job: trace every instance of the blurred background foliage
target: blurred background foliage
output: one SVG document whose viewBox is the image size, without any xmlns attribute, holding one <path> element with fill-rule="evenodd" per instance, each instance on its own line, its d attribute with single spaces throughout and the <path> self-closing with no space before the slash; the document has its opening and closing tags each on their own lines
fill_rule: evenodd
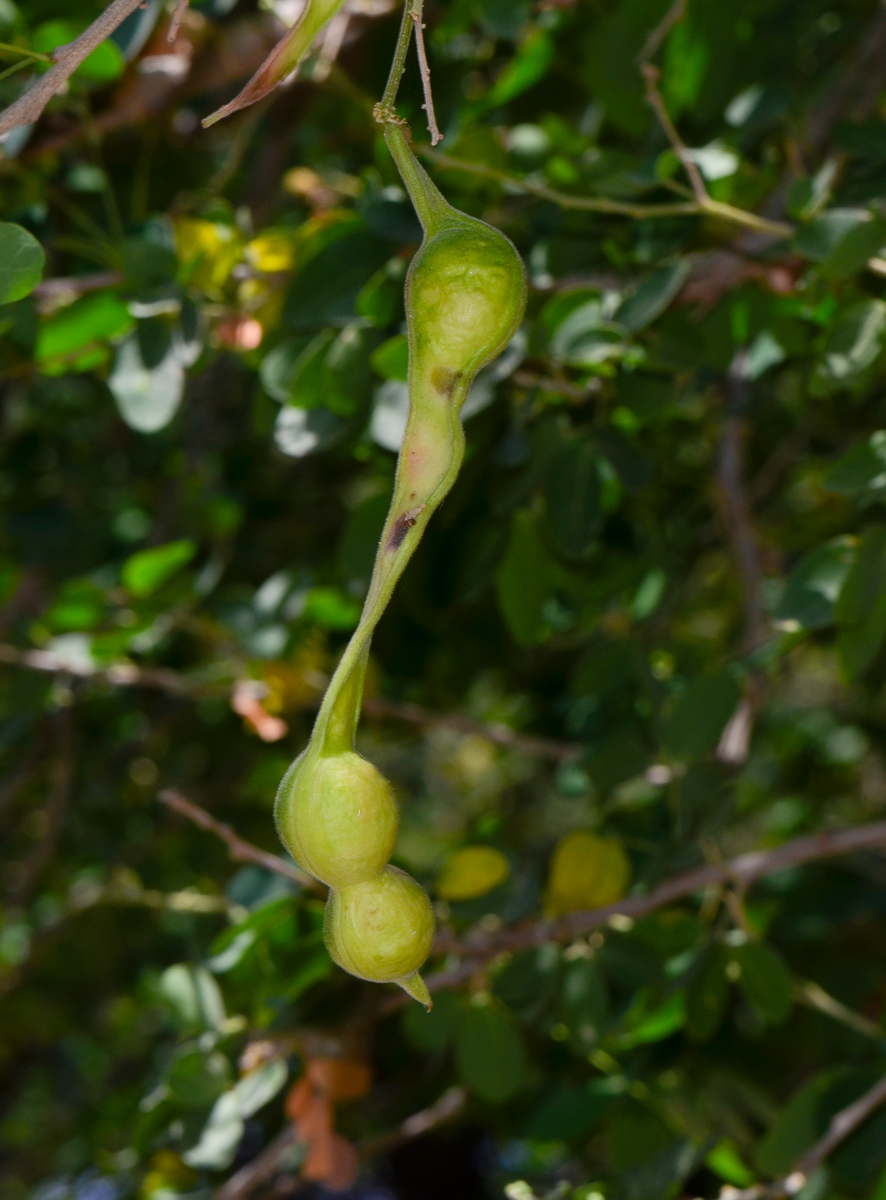
<svg viewBox="0 0 886 1200">
<path fill-rule="evenodd" d="M 4 1200 L 200 1200 L 338 1192 L 379 1200 L 713 1197 L 788 1174 L 839 1111 L 883 1075 L 886 996 L 886 867 L 875 847 L 771 874 L 748 893 L 722 886 L 590 933 L 484 959 L 426 1014 L 333 968 L 321 941 L 322 899 L 282 873 L 230 860 L 224 843 L 157 801 L 171 787 L 271 853 L 273 792 L 290 758 L 304 746 L 324 683 L 357 618 L 389 496 L 406 411 L 403 275 L 420 233 L 371 114 L 387 75 L 399 15 L 388 0 L 347 0 L 294 82 L 207 132 L 199 121 L 230 98 L 299 13 L 299 0 L 195 0 L 171 44 L 164 4 L 148 0 L 80 67 L 40 121 L 2 137 L 0 547 L 0 824 L 0 1188 Z M 886 17 L 874 0 L 692 0 L 669 11 L 666 0 L 434 0 L 424 14 L 442 144 L 425 162 L 453 203 L 505 229 L 526 258 L 532 285 L 526 325 L 477 381 L 466 406 L 467 465 L 406 574 L 375 640 L 361 747 L 395 782 L 404 812 L 396 860 L 431 888 L 450 951 L 435 967 L 457 970 L 464 941 L 643 893 L 679 872 L 816 831 L 882 821 L 886 804 L 886 260 Z M 51 52 L 99 15 L 93 0 L 0 0 L 0 101 L 11 104 Z M 808 1178 L 803 1200 L 886 1199 L 886 1109 L 879 1108 Z M 650 106 L 637 60 L 644 52 L 661 70 L 648 84 L 684 139 L 675 144 Z M 423 102 L 413 59 L 399 107 L 424 143 Z M 679 155 L 699 171 L 695 196 Z"/>
</svg>

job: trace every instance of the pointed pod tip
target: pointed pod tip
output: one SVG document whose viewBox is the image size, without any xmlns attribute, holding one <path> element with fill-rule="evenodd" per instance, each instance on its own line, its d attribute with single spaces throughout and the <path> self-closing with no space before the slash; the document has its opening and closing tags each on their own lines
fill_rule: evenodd
<svg viewBox="0 0 886 1200">
<path fill-rule="evenodd" d="M 417 971 L 396 981 L 401 988 L 409 995 L 424 1006 L 429 1013 L 433 1007 L 433 1000 L 424 981 Z"/>
</svg>

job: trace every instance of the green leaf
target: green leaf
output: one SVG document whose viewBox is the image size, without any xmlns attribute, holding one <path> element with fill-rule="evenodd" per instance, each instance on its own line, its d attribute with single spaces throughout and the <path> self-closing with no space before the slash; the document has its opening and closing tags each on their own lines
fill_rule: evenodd
<svg viewBox="0 0 886 1200">
<path fill-rule="evenodd" d="M 358 229 L 352 232 L 342 231 L 342 235 L 315 254 L 295 277 L 286 296 L 283 313 L 284 324 L 295 331 L 354 319 L 355 315 L 358 295 L 374 274 L 389 258 L 391 246 L 367 231 Z"/>
<path fill-rule="evenodd" d="M 286 339 L 280 343 L 263 358 L 259 373 L 263 388 L 274 399 L 281 403 L 290 403 L 293 396 L 293 383 L 299 368 L 301 357 L 311 343 L 307 336 Z"/>
<path fill-rule="evenodd" d="M 350 586 L 362 593 L 368 586 L 385 521 L 390 507 L 391 493 L 387 490 L 368 498 L 353 511 L 345 529 L 339 553 L 339 561 L 344 575 Z"/>
<path fill-rule="evenodd" d="M 230 1068 L 227 1058 L 218 1051 L 205 1052 L 192 1045 L 181 1049 L 174 1058 L 166 1077 L 166 1082 L 176 1102 L 187 1108 L 206 1108 L 214 1102 L 230 1081 Z"/>
<path fill-rule="evenodd" d="M 851 385 L 880 355 L 886 330 L 886 303 L 878 299 L 859 301 L 843 314 L 830 331 L 823 355 L 815 368 L 812 380 L 813 390 L 820 394 Z"/>
<path fill-rule="evenodd" d="M 824 1102 L 829 1092 L 846 1078 L 847 1072 L 840 1068 L 824 1072 L 799 1089 L 782 1109 L 766 1135 L 758 1144 L 754 1156 L 758 1167 L 765 1173 L 774 1177 L 785 1174 L 824 1131 L 828 1119 L 824 1111 Z"/>
<path fill-rule="evenodd" d="M 860 222 L 846 232 L 822 262 L 820 268 L 822 276 L 827 279 L 844 279 L 854 274 L 862 268 L 870 258 L 877 255 L 886 242 L 886 222 L 880 216 Z"/>
<path fill-rule="evenodd" d="M 850 208 L 835 208 L 824 213 L 815 219 L 799 227 L 794 237 L 794 245 L 798 252 L 816 262 L 825 263 L 835 255 L 839 261 L 839 249 L 846 239 L 856 231 L 871 224 L 871 215 L 866 209 Z"/>
<path fill-rule="evenodd" d="M 509 61 L 484 99 L 484 107 L 497 107 L 506 103 L 530 88 L 545 76 L 553 58 L 554 44 L 549 34 L 539 27 L 530 31 L 519 47 L 515 55 Z"/>
<path fill-rule="evenodd" d="M 164 971 L 159 982 L 159 994 L 171 1010 L 182 1029 L 187 1032 L 219 1029 L 225 1021 L 225 1008 L 220 989 L 214 978 L 204 967 L 187 964 L 175 964 Z"/>
<path fill-rule="evenodd" d="M 421 1005 L 412 1004 L 404 1012 L 402 1020 L 404 1033 L 409 1042 L 417 1049 L 426 1053 L 441 1053 L 451 1045 L 457 1034 L 462 1014 L 462 1004 L 458 997 L 448 992 L 442 992 L 435 996 L 433 1008 L 428 1012 Z"/>
<path fill-rule="evenodd" d="M 459 1072 L 463 1081 L 483 1099 L 492 1104 L 504 1103 L 522 1089 L 526 1081 L 527 1069 L 522 1040 L 514 1024 L 506 1014 L 491 1005 L 481 1007 L 471 1006 L 464 1014 L 460 1023 L 457 1038 L 456 1055 Z"/>
<path fill-rule="evenodd" d="M 733 950 L 733 959 L 739 966 L 738 986 L 763 1020 L 770 1024 L 782 1024 L 790 1014 L 793 1002 L 793 978 L 782 956 L 770 945 L 760 942 L 748 942 Z"/>
<path fill-rule="evenodd" d="M 847 495 L 854 499 L 871 501 L 879 498 L 886 489 L 886 430 L 878 430 L 846 453 L 828 470 L 823 479 L 823 485 L 831 490 Z"/>
<path fill-rule="evenodd" d="M 705 1157 L 705 1165 L 722 1179 L 735 1186 L 745 1188 L 754 1183 L 756 1176 L 744 1163 L 734 1142 L 729 1138 L 722 1138 Z"/>
<path fill-rule="evenodd" d="M 605 1035 L 610 1021 L 609 999 L 605 981 L 596 963 L 588 958 L 578 958 L 568 963 L 564 969 L 560 994 L 560 1006 L 564 1020 L 577 1040 L 585 1046 L 592 1047 Z"/>
<path fill-rule="evenodd" d="M 288 1073 L 286 1065 L 281 1059 L 274 1059 L 241 1078 L 234 1087 L 220 1095 L 212 1110 L 196 1145 L 181 1156 L 186 1164 L 197 1169 L 220 1170 L 230 1165 L 243 1134 L 245 1121 L 277 1095 L 286 1082 Z"/>
<path fill-rule="evenodd" d="M 729 984 L 726 971 L 730 959 L 723 947 L 716 945 L 707 951 L 694 971 L 688 987 L 686 1001 L 686 1034 L 694 1042 L 703 1043 L 710 1040 L 718 1030 L 725 1014 L 729 990 Z"/>
<path fill-rule="evenodd" d="M 665 725 L 664 738 L 668 750 L 678 758 L 688 759 L 699 758 L 715 748 L 726 724 L 735 710 L 740 698 L 740 690 L 733 676 L 729 672 L 722 671 L 693 678 L 677 699 Z"/>
<path fill-rule="evenodd" d="M 662 1004 L 651 1012 L 646 1013 L 634 1024 L 618 1036 L 618 1045 L 626 1049 L 663 1040 L 683 1028 L 686 1021 L 686 994 L 681 990 L 675 992 Z"/>
<path fill-rule="evenodd" d="M 526 1137 L 543 1141 L 574 1141 L 585 1137 L 611 1104 L 611 1097 L 591 1086 L 580 1086 L 564 1081 L 558 1081 L 532 1110 L 528 1118 L 524 1132 Z"/>
<path fill-rule="evenodd" d="M 154 592 L 191 560 L 196 552 L 196 545 L 188 538 L 136 552 L 125 562 L 121 571 L 121 579 L 125 587 L 135 596 L 142 597 L 150 595 Z"/>
<path fill-rule="evenodd" d="M 778 621 L 795 621 L 805 628 L 811 630 L 825 628 L 833 624 L 835 617 L 835 605 L 856 554 L 856 539 L 848 537 L 838 537 L 808 553 L 793 570 L 775 614 Z"/>
<path fill-rule="evenodd" d="M 545 475 L 546 522 L 555 544 L 565 555 L 575 558 L 583 556 L 592 546 L 601 521 L 601 483 L 596 454 L 590 443 L 583 439 L 571 439 L 560 444 L 550 457 Z"/>
<path fill-rule="evenodd" d="M 405 334 L 398 334 L 386 341 L 373 352 L 370 360 L 373 368 L 382 378 L 406 381 L 408 374 L 408 340 Z"/>
<path fill-rule="evenodd" d="M 126 305 L 114 292 L 106 292 L 84 297 L 41 322 L 37 338 L 36 357 L 40 369 L 47 374 L 61 374 L 71 371 L 83 371 L 91 369 L 108 358 L 107 343 L 122 337 L 134 328 L 135 322 Z"/>
<path fill-rule="evenodd" d="M 886 632 L 886 527 L 876 526 L 868 529 L 863 535 L 834 608 L 834 613 L 838 628 L 838 643 L 845 673 L 850 680 L 858 677 L 871 665 L 881 649 Z"/>
<path fill-rule="evenodd" d="M 15 223 L 0 223 L 0 304 L 10 303 L 21 299 L 31 293 L 40 281 L 45 263 L 45 254 L 42 245 L 26 230 Z"/>
<path fill-rule="evenodd" d="M 656 272 L 642 283 L 632 295 L 622 302 L 613 319 L 633 334 L 649 326 L 667 307 L 680 290 L 688 276 L 690 265 L 688 260 L 682 259 Z"/>
<path fill-rule="evenodd" d="M 496 573 L 496 590 L 499 607 L 513 637 L 520 645 L 531 645 L 545 639 L 548 634 L 548 626 L 543 613 L 543 608 L 549 592 L 550 564 L 538 535 L 532 515 L 526 511 L 517 511 L 512 519 L 510 535 L 506 551 Z"/>
</svg>

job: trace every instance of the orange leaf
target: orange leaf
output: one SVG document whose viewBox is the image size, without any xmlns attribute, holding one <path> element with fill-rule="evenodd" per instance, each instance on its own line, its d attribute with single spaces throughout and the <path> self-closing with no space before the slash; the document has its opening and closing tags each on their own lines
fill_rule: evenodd
<svg viewBox="0 0 886 1200">
<path fill-rule="evenodd" d="M 355 1149 L 347 1140 L 334 1133 L 313 1145 L 302 1167 L 302 1175 L 306 1180 L 319 1181 L 336 1191 L 343 1191 L 349 1188 L 356 1179 L 359 1169 L 359 1160 Z"/>
<path fill-rule="evenodd" d="M 371 1073 L 369 1067 L 364 1063 L 356 1061 L 336 1058 L 318 1058 L 310 1061 L 307 1066 L 307 1073 L 315 1087 L 336 1101 L 353 1100 L 365 1095 L 371 1085 Z"/>
<path fill-rule="evenodd" d="M 290 1090 L 285 1101 L 285 1114 L 292 1122 L 299 1122 L 307 1112 L 314 1095 L 311 1083 L 307 1076 L 303 1075 Z"/>
</svg>

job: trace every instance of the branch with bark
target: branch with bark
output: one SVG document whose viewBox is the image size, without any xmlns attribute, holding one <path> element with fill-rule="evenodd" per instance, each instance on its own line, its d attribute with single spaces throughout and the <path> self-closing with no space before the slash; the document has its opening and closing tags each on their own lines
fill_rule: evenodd
<svg viewBox="0 0 886 1200">
<path fill-rule="evenodd" d="M 141 667 L 125 659 L 101 668 L 87 660 L 72 660 L 51 650 L 22 648 L 0 642 L 0 663 L 77 678 L 90 679 L 116 686 L 153 688 L 177 696 L 195 697 L 231 694 L 238 682 L 234 670 L 214 684 L 164 668 Z M 466 734 L 482 736 L 497 745 L 556 762 L 572 760 L 581 756 L 583 748 L 580 744 L 523 734 L 502 723 L 486 723 L 461 713 L 437 713 L 412 703 L 392 701 L 377 696 L 364 699 L 363 710 L 367 716 L 381 720 L 397 720 L 414 726 L 446 728 Z"/>
<path fill-rule="evenodd" d="M 70 77 L 92 52 L 116 30 L 131 13 L 141 6 L 144 0 L 114 0 L 107 9 L 75 40 L 57 48 L 51 53 L 55 64 L 42 76 L 16 101 L 0 114 L 0 136 L 21 125 L 33 123 L 40 117 L 49 101 L 64 89 Z"/>
<path fill-rule="evenodd" d="M 857 1100 L 834 1115 L 824 1135 L 798 1159 L 792 1170 L 785 1176 L 771 1183 L 760 1184 L 743 1189 L 728 1185 L 721 1189 L 720 1200 L 782 1200 L 799 1195 L 811 1177 L 825 1162 L 830 1155 L 852 1134 L 863 1125 L 874 1112 L 886 1102 L 886 1074 Z"/>
<path fill-rule="evenodd" d="M 467 960 L 452 969 L 427 978 L 430 991 L 458 986 L 484 963 L 504 952 L 514 952 L 552 942 L 569 942 L 620 919 L 636 920 L 677 901 L 711 889 L 734 885 L 743 891 L 759 880 L 784 869 L 861 850 L 886 847 L 886 821 L 848 828 L 823 831 L 791 839 L 773 850 L 748 852 L 728 861 L 705 866 L 673 876 L 645 895 L 635 895 L 593 910 L 578 911 L 556 919 L 532 921 L 492 933 L 477 929 L 462 939 L 445 929 L 439 931 L 434 946 L 434 954 L 462 956 Z M 159 795 L 162 802 L 226 842 L 235 860 L 253 862 L 297 882 L 311 878 L 280 857 L 255 847 L 194 803 L 169 788 Z"/>
</svg>

